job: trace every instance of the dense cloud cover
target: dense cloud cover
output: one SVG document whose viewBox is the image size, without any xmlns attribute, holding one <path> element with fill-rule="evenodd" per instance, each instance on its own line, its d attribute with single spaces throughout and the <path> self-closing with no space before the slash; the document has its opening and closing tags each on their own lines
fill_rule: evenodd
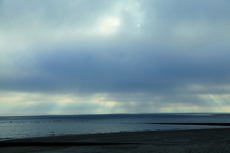
<svg viewBox="0 0 230 153">
<path fill-rule="evenodd" d="M 98 1 L 92 0 L 41 0 L 37 1 L 31 0 L 22 0 L 18 1 L 8 0 L 0 0 L 0 88 L 2 99 L 0 97 L 0 105 L 5 114 L 11 114 L 14 107 L 20 103 L 20 110 L 24 111 L 30 103 L 30 114 L 40 114 L 55 113 L 66 114 L 70 109 L 73 113 L 124 113 L 157 112 L 226 111 L 229 106 L 228 102 L 230 97 L 230 59 L 230 42 L 230 2 L 226 0 L 196 0 L 190 1 L 172 0 L 118 0 L 114 1 L 102 0 Z M 50 112 L 55 108 L 61 104 L 58 112 Z M 24 97 L 11 99 L 12 94 L 16 97 Z M 55 95 L 62 96 L 55 99 Z M 105 106 L 110 106 L 110 111 Z M 59 99 L 65 99 L 61 103 Z M 8 102 L 12 104 L 6 106 Z M 85 110 L 80 112 L 77 110 Z"/>
</svg>

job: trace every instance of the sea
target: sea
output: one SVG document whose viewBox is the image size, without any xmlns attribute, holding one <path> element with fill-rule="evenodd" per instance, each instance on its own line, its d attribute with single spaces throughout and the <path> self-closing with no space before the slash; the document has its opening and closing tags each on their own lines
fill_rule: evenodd
<svg viewBox="0 0 230 153">
<path fill-rule="evenodd" d="M 0 116 L 0 141 L 12 139 L 30 138 L 37 137 L 47 137 L 54 136 L 75 135 L 85 134 L 108 133 L 133 132 L 142 131 L 151 131 L 174 130 L 201 129 L 216 128 L 224 128 L 221 126 L 199 125 L 182 125 L 160 124 L 151 124 L 154 123 L 230 123 L 230 114 L 210 113 L 156 113 L 151 114 L 109 114 L 87 115 L 53 115 L 31 116 Z M 224 127 L 229 128 L 229 126 L 224 126 Z"/>
</svg>

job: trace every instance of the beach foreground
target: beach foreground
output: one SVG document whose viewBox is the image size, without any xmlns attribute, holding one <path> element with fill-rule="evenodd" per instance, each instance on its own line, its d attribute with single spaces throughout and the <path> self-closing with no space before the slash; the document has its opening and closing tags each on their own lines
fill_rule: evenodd
<svg viewBox="0 0 230 153">
<path fill-rule="evenodd" d="M 187 152 L 192 153 L 203 152 L 201 153 L 210 152 L 230 152 L 230 128 L 223 128 L 219 129 L 211 129 L 189 130 L 165 131 L 141 132 L 114 133 L 104 134 L 75 135 L 67 136 L 58 136 L 42 138 L 36 138 L 12 140 L 1 142 L 0 152 L 5 153 L 27 153 L 31 152 L 42 153 L 59 153 L 76 152 L 80 153 L 97 152 L 108 152 L 117 153 L 128 152 L 132 153 L 143 152 L 153 152 L 157 153 L 164 152 L 181 152 L 185 153 Z"/>
</svg>

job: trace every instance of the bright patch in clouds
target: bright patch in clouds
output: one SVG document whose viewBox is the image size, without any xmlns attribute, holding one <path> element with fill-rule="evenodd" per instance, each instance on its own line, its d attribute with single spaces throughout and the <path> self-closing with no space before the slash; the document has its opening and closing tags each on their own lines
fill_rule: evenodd
<svg viewBox="0 0 230 153">
<path fill-rule="evenodd" d="M 108 35 L 115 34 L 119 29 L 120 23 L 121 25 L 119 18 L 113 17 L 107 17 L 103 19 L 102 18 L 102 22 L 101 20 L 97 28 L 95 28 L 95 32 L 97 32 L 102 35 Z"/>
<path fill-rule="evenodd" d="M 122 111 L 122 103 L 118 103 L 113 101 L 108 101 L 108 97 L 102 97 L 107 95 L 97 94 L 93 96 L 89 97 L 85 96 L 67 95 L 57 95 L 53 94 L 49 95 L 45 94 L 29 93 L 13 92 L 8 93 L 2 93 L 0 100 L 0 111 L 2 116 L 3 114 L 10 115 L 31 115 L 48 114 L 46 115 L 53 114 L 86 114 L 84 113 L 91 114 L 101 114 L 101 112 L 108 113 L 125 113 Z"/>
</svg>

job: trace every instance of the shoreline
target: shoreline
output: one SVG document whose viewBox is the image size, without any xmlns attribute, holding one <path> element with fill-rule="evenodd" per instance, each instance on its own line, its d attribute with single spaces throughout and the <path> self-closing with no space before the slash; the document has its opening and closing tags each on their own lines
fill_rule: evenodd
<svg viewBox="0 0 230 153">
<path fill-rule="evenodd" d="M 199 150 L 211 150 L 208 152 L 217 152 L 219 151 L 230 152 L 230 128 L 214 128 L 210 129 L 174 130 L 158 131 L 129 132 L 115 133 L 89 134 L 75 135 L 46 137 L 32 138 L 20 139 L 8 140 L 0 142 L 1 147 L 0 148 L 0 152 L 12 153 L 17 150 L 17 152 L 41 152 L 52 153 L 56 152 L 60 153 L 65 152 L 107 152 L 117 152 L 117 150 L 128 152 L 146 152 L 150 150 L 152 151 L 159 152 L 174 152 L 192 152 L 196 152 Z"/>
<path fill-rule="evenodd" d="M 98 133 L 80 134 L 60 135 L 49 136 L 41 137 L 20 138 L 15 139 L 11 139 L 0 141 L 0 145 L 3 142 L 16 142 L 14 143 L 20 142 L 18 143 L 25 142 L 65 142 L 69 140 L 76 141 L 78 142 L 80 139 L 88 137 L 89 138 L 93 137 L 94 138 L 98 137 L 115 136 L 121 136 L 141 134 L 146 135 L 150 134 L 151 135 L 170 134 L 175 133 L 173 134 L 192 133 L 212 132 L 216 133 L 217 131 L 220 132 L 228 132 L 228 130 L 230 134 L 230 127 L 217 128 L 213 127 L 214 128 L 210 128 L 204 129 L 205 128 L 199 129 L 177 129 L 165 130 L 147 131 L 128 131 L 120 132 L 102 133 Z M 146 123 L 149 124 L 157 124 L 155 123 Z M 159 124 L 166 124 L 164 123 L 156 123 Z M 171 123 L 169 124 L 173 124 L 175 123 Z"/>
<path fill-rule="evenodd" d="M 52 137 L 66 137 L 71 136 L 88 135 L 105 134 L 111 134 L 124 133 L 128 133 L 145 132 L 151 132 L 168 131 L 175 131 L 192 130 L 215 129 L 230 128 L 230 123 L 153 123 L 149 122 L 151 123 L 139 123 L 142 124 L 150 124 L 167 125 L 193 125 L 204 126 L 208 126 L 210 127 L 196 128 L 181 128 L 163 129 L 159 129 L 151 131 L 152 130 L 136 131 L 122 131 L 118 132 L 102 133 L 90 133 L 76 134 L 58 135 L 52 135 L 42 136 L 34 137 L 16 138 L 0 138 L 0 142 L 15 140 L 32 139 L 37 139 L 41 138 L 42 139 Z M 136 122 L 135 124 L 137 124 Z"/>
<path fill-rule="evenodd" d="M 189 129 L 191 128 L 185 129 L 181 129 L 177 128 L 173 129 L 161 129 L 150 131 L 152 130 L 136 131 L 123 131 L 117 132 L 99 133 L 90 133 L 76 134 L 58 135 L 41 136 L 37 137 L 16 138 L 1 138 L 6 140 L 0 140 L 0 144 L 2 142 L 22 142 L 30 140 L 31 141 L 37 141 L 41 140 L 42 143 L 46 138 L 46 140 L 51 141 L 56 138 L 58 138 L 55 140 L 61 141 L 58 139 L 66 138 L 70 137 L 74 137 L 89 136 L 89 137 L 94 136 L 109 135 L 118 134 L 126 134 L 149 133 L 173 132 L 192 131 L 214 130 L 219 129 L 230 129 L 230 125 L 223 123 L 223 125 L 214 123 L 175 123 L 143 123 L 146 124 L 159 124 L 178 125 L 202 125 L 213 126 L 213 128 L 210 127 L 206 128 L 197 128 Z M 220 127 L 215 127 L 218 126 Z"/>
</svg>

